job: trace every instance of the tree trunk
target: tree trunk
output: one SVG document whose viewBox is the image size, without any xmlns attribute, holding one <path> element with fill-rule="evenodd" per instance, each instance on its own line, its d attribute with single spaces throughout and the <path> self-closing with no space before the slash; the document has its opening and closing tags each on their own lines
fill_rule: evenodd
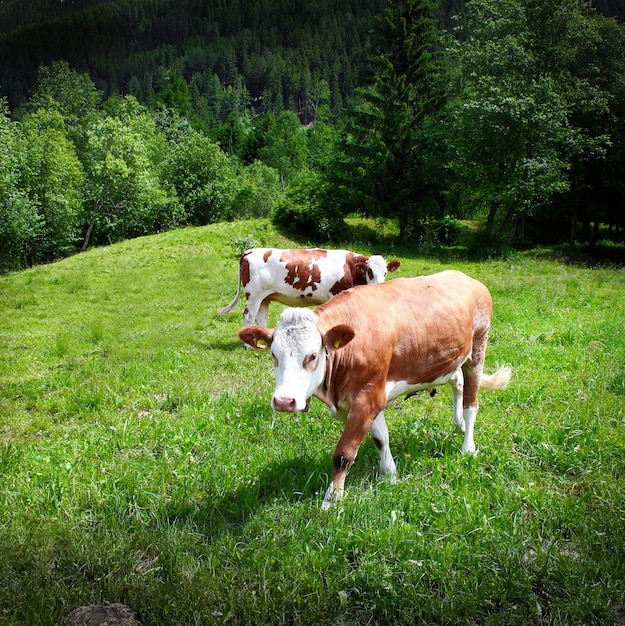
<svg viewBox="0 0 625 626">
<path fill-rule="evenodd" d="M 525 235 L 525 213 L 522 213 L 513 219 L 512 230 L 512 238 L 514 243 L 524 243 Z"/>
<path fill-rule="evenodd" d="M 599 238 L 599 221 L 595 220 L 592 225 L 592 228 L 590 233 L 589 244 L 591 247 L 595 245 Z"/>
<path fill-rule="evenodd" d="M 405 244 L 408 240 L 408 235 L 409 217 L 405 216 L 400 216 L 399 220 L 400 232 L 400 242 Z"/>
<path fill-rule="evenodd" d="M 498 230 L 498 234 L 502 235 L 510 232 L 515 211 L 515 208 L 513 202 L 509 207 L 503 222 L 500 226 Z"/>
<path fill-rule="evenodd" d="M 95 222 L 100 212 L 101 212 L 102 204 L 100 200 L 96 200 L 94 204 L 94 208 L 92 212 L 90 220 L 86 231 L 83 243 L 81 248 L 81 252 L 85 251 L 88 247 L 91 233 L 95 225 Z"/>
<path fill-rule="evenodd" d="M 486 231 L 488 235 L 492 234 L 494 226 L 495 216 L 497 212 L 497 207 L 496 203 L 492 203 L 488 213 L 486 227 Z"/>
</svg>

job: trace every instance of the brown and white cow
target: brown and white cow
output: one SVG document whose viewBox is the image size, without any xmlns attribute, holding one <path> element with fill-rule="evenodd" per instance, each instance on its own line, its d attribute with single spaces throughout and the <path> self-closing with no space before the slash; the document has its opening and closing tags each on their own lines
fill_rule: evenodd
<svg viewBox="0 0 625 626">
<path fill-rule="evenodd" d="M 342 496 L 346 474 L 354 462 L 360 445 L 369 431 L 379 451 L 381 474 L 395 480 L 396 468 L 389 446 L 389 438 L 383 410 L 397 397 L 446 383 L 451 386 L 453 406 L 452 422 L 464 435 L 462 452 L 475 453 L 474 424 L 478 408 L 478 388 L 503 389 L 508 383 L 512 374 L 508 367 L 501 367 L 492 375 L 484 374 L 483 369 L 492 305 L 490 293 L 484 285 L 458 271 L 449 270 L 429 276 L 396 279 L 385 283 L 356 287 L 338 295 L 314 310 L 289 308 L 284 310 L 275 330 L 253 325 L 239 330 L 239 337 L 249 346 L 260 349 L 269 347 L 274 359 L 276 386 L 271 403 L 274 410 L 288 412 L 307 411 L 311 396 L 315 396 L 330 407 L 332 414 L 346 423 L 333 457 L 334 469 L 333 480 L 325 495 L 324 508 Z"/>
<path fill-rule="evenodd" d="M 222 316 L 234 308 L 239 299 L 242 285 L 246 299 L 246 306 L 243 316 L 244 325 L 254 324 L 267 325 L 269 302 L 276 301 L 291 306 L 306 306 L 322 304 L 338 293 L 357 285 L 384 282 L 387 272 L 397 270 L 401 263 L 398 259 L 387 263 L 382 256 L 376 255 L 369 257 L 344 250 L 253 248 L 245 252 L 240 259 L 236 295 L 230 304 L 219 311 Z"/>
</svg>

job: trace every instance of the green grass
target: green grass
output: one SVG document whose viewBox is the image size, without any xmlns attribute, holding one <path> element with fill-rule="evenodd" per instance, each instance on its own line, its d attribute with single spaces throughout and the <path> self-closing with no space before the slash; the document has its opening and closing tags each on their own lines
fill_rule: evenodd
<svg viewBox="0 0 625 626">
<path fill-rule="evenodd" d="M 274 414 L 269 407 L 274 377 L 268 355 L 242 349 L 236 336 L 243 309 L 223 318 L 216 312 L 234 296 L 236 275 L 235 241 L 251 234 L 258 245 L 294 245 L 263 221 L 182 230 L 97 249 L 52 265 L 0 277 L 0 624 L 56 624 L 76 606 L 104 601 L 125 603 L 138 612 L 143 624 L 526 624 L 614 624 L 618 605 L 625 604 L 625 277 L 621 269 L 575 267 L 523 252 L 505 261 L 445 263 L 396 250 L 404 277 L 454 266 L 486 282 L 496 302 L 486 369 L 508 362 L 514 379 L 507 391 L 483 392 L 476 430 L 477 457 L 460 456 L 461 439 L 452 430 L 449 390 L 396 403 L 387 414 L 400 479 L 395 486 L 376 482 L 377 450 L 367 439 L 348 479 L 345 499 L 325 514 L 319 508 L 332 471 L 331 455 L 341 428 L 315 399 L 308 415 Z M 359 251 L 392 254 L 387 248 L 347 243 Z M 274 322 L 281 308 L 273 304 L 269 318 Z"/>
</svg>

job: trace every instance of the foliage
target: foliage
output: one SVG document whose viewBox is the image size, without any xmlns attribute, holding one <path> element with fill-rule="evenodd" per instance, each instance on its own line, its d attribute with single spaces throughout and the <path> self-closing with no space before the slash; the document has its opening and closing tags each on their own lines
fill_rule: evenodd
<svg viewBox="0 0 625 626">
<path fill-rule="evenodd" d="M 181 116 L 188 116 L 191 110 L 191 103 L 189 93 L 189 88 L 184 78 L 181 74 L 174 71 L 169 73 L 162 79 L 159 91 L 155 97 L 155 104 L 163 106 Z"/>
<path fill-rule="evenodd" d="M 426 217 L 425 209 L 436 195 L 424 164 L 424 155 L 428 147 L 423 134 L 426 118 L 435 114 L 443 103 L 438 76 L 437 60 L 433 50 L 437 37 L 432 11 L 433 7 L 429 0 L 408 0 L 400 3 L 389 3 L 383 17 L 377 23 L 370 70 L 365 88 L 358 90 L 361 102 L 354 112 L 346 140 L 347 164 L 347 184 L 356 188 L 362 201 L 361 210 L 368 214 L 398 218 L 400 223 L 402 241 L 407 241 L 407 230 L 410 220 Z"/>
<path fill-rule="evenodd" d="M 339 241 L 344 230 L 343 211 L 333 192 L 324 177 L 311 172 L 300 176 L 286 192 L 285 197 L 279 203 L 274 215 L 274 222 L 286 228 L 293 234 L 323 241 Z"/>
<path fill-rule="evenodd" d="M 28 196 L 19 183 L 23 153 L 20 143 L 19 127 L 17 123 L 11 121 L 8 114 L 8 109 L 5 101 L 0 100 L 0 269 L 5 270 L 20 267 L 24 262 L 30 242 L 34 241 L 40 231 L 40 219 L 33 201 Z"/>
<path fill-rule="evenodd" d="M 237 180 L 237 189 L 232 201 L 232 205 L 229 215 L 229 219 L 248 219 L 260 217 L 270 217 L 283 195 L 278 172 L 259 160 L 239 170 Z"/>
<path fill-rule="evenodd" d="M 53 108 L 58 111 L 69 126 L 73 127 L 79 124 L 83 118 L 95 110 L 100 101 L 100 96 L 92 80 L 88 74 L 75 71 L 71 68 L 67 61 L 60 61 L 56 60 L 48 65 L 40 65 L 38 69 L 37 80 L 32 92 L 28 98 L 27 107 L 31 112 L 42 108 L 46 109 Z"/>
<path fill-rule="evenodd" d="M 276 117 L 275 125 L 267 135 L 265 145 L 260 151 L 260 158 L 266 163 L 278 171 L 283 185 L 288 185 L 298 172 L 303 169 L 308 160 L 306 135 L 296 114 L 291 111 L 285 111 Z"/>
<path fill-rule="evenodd" d="M 495 298 L 486 369 L 509 362 L 514 378 L 508 390 L 482 394 L 476 429 L 477 457 L 463 457 L 451 425 L 449 392 L 420 395 L 387 408 L 391 445 L 400 472 L 397 484 L 379 484 L 376 474 L 377 450 L 367 439 L 349 476 L 345 499 L 323 514 L 319 507 L 332 470 L 331 454 L 342 428 L 316 399 L 305 415 L 276 414 L 268 406 L 274 383 L 270 356 L 243 350 L 237 337 L 241 313 L 222 318 L 217 312 L 232 296 L 238 266 L 230 243 L 251 232 L 260 245 L 287 247 L 299 245 L 277 233 L 265 219 L 184 229 L 86 251 L 81 255 L 0 278 L 1 350 L 0 355 L 0 613 L 5 626 L 59 624 L 74 607 L 100 602 L 123 602 L 138 612 L 145 626 L 180 624 L 481 624 L 485 626 L 599 624 L 619 623 L 625 594 L 624 475 L 625 348 L 622 269 L 580 267 L 543 259 L 536 252 L 517 253 L 506 261 L 452 264 L 486 283 Z M 400 257 L 404 277 L 451 267 L 410 253 Z M 269 310 L 272 325 L 281 307 Z"/>
<path fill-rule="evenodd" d="M 41 109 L 35 113 L 24 116 L 20 126 L 24 151 L 24 155 L 18 185 L 26 191 L 37 212 L 41 227 L 37 237 L 31 243 L 28 255 L 31 263 L 51 260 L 57 256 L 64 256 L 74 248 L 78 235 L 78 220 L 82 205 L 83 168 L 77 157 L 74 146 L 67 137 L 63 119 L 58 112 Z"/>
<path fill-rule="evenodd" d="M 142 102 L 148 105 L 161 91 L 161 99 L 174 95 L 183 96 L 185 88 L 179 78 L 186 82 L 193 111 L 205 122 L 229 117 L 222 109 L 222 99 L 245 92 L 256 108 L 278 114 L 287 109 L 301 108 L 304 122 L 310 121 L 309 95 L 320 78 L 327 81 L 335 113 L 340 109 L 340 103 L 351 96 L 358 72 L 358 65 L 367 44 L 371 19 L 383 6 L 382 0 L 345 0 L 341 3 L 325 0 L 305 6 L 294 0 L 249 3 L 245 0 L 211 3 L 194 0 L 116 0 L 94 3 L 76 2 L 52 3 L 39 10 L 39 22 L 30 18 L 34 0 L 21 0 L 19 9 L 0 3 L 0 26 L 3 14 L 14 11 L 15 15 L 6 21 L 6 30 L 0 30 L 0 55 L 1 95 L 7 96 L 12 107 L 20 106 L 32 88 L 40 65 L 47 65 L 57 59 L 65 59 L 78 71 L 89 70 L 92 79 L 103 91 L 105 98 L 122 93 L 144 98 Z M 175 67 L 177 72 L 175 83 L 164 81 Z M 188 102 L 182 97 L 183 111 Z"/>
<path fill-rule="evenodd" d="M 238 238 L 230 244 L 235 253 L 237 258 L 242 256 L 246 251 L 252 248 L 259 247 L 257 240 L 255 239 L 253 235 L 246 235 L 246 236 Z"/>
<path fill-rule="evenodd" d="M 98 239 L 112 241 L 151 233 L 177 225 L 184 218 L 175 198 L 169 198 L 164 188 L 160 186 L 155 162 L 164 154 L 164 138 L 160 135 L 152 118 L 131 95 L 123 99 L 116 98 L 107 101 L 108 114 L 104 116 L 89 130 L 85 155 L 85 166 L 87 174 L 85 197 L 89 218 L 83 245 L 83 251 L 89 243 L 95 225 L 99 230 Z"/>
<path fill-rule="evenodd" d="M 579 0 L 560 0 L 548 4 L 525 0 L 480 0 L 471 3 L 460 19 L 456 38 L 450 45 L 454 69 L 452 91 L 455 95 L 446 118 L 450 168 L 464 191 L 465 202 L 487 206 L 487 231 L 511 232 L 518 242 L 524 239 L 524 221 L 527 216 L 536 216 L 554 197 L 570 189 L 569 172 L 573 161 L 603 155 L 609 140 L 605 133 L 588 124 L 587 119 L 600 119 L 607 113 L 608 93 L 597 84 L 595 55 L 602 45 L 599 32 L 586 2 Z"/>
<path fill-rule="evenodd" d="M 431 250 L 443 246 L 453 246 L 457 244 L 458 238 L 462 228 L 459 221 L 449 216 L 446 216 L 441 219 L 432 219 L 424 218 L 420 220 L 410 229 L 409 238 L 411 243 L 416 243 L 420 249 L 427 250 Z"/>
<path fill-rule="evenodd" d="M 0 104 L 0 271 L 55 260 L 81 248 L 187 225 L 272 215 L 304 236 L 340 241 L 344 216 L 355 214 L 397 219 L 402 243 L 409 240 L 428 250 L 437 245 L 439 220 L 469 219 L 484 223 L 484 250 L 511 250 L 511 243 L 622 240 L 625 232 L 625 147 L 625 27 L 596 14 L 583 0 L 561 0 L 547 4 L 529 0 L 477 0 L 465 8 L 462 0 L 433 3 L 417 0 L 299 4 L 284 0 L 279 3 L 205 3 L 194 0 L 80 1 L 47 7 L 59 22 L 37 22 L 35 0 L 24 0 L 24 28 L 0 34 L 3 86 L 12 96 L 12 109 Z M 15 2 L 0 3 L 0 21 L 16 22 Z"/>
<path fill-rule="evenodd" d="M 184 207 L 190 224 L 207 224 L 228 218 L 234 194 L 234 172 L 228 159 L 217 144 L 197 131 L 185 137 L 174 147 L 170 151 L 163 168 L 165 181 L 174 188 Z"/>
<path fill-rule="evenodd" d="M 0 215 L 0 268 L 5 269 L 19 267 L 26 263 L 30 264 L 49 261 L 56 257 L 65 255 L 74 249 L 77 237 L 82 198 L 83 171 L 72 144 L 67 137 L 63 119 L 56 111 L 41 110 L 25 116 L 20 124 L 10 122 L 5 108 L 0 115 Z"/>
</svg>

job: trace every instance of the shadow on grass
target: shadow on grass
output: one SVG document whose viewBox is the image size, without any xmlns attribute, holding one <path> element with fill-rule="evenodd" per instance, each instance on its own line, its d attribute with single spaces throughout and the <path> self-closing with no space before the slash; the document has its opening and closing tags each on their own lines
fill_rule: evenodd
<svg viewBox="0 0 625 626">
<path fill-rule="evenodd" d="M 327 454 L 315 458 L 304 456 L 287 459 L 268 465 L 258 474 L 235 490 L 215 494 L 215 485 L 211 486 L 212 495 L 208 491 L 206 499 L 200 503 L 172 501 L 168 514 L 168 522 L 184 524 L 191 523 L 201 533 L 209 537 L 214 538 L 227 531 L 236 531 L 240 529 L 263 508 L 273 503 L 287 503 L 308 502 L 320 505 L 319 494 L 323 494 L 331 477 L 331 458 Z"/>
<path fill-rule="evenodd" d="M 368 246 L 371 254 L 381 254 L 390 258 L 418 260 L 436 260 L 442 263 L 463 262 L 481 262 L 485 260 L 506 259 L 518 253 L 522 253 L 581 267 L 622 267 L 625 263 L 625 242 L 620 239 L 602 239 L 592 245 L 587 243 L 541 243 L 541 238 L 529 239 L 524 243 L 514 244 L 507 235 L 487 234 L 477 222 L 463 222 L 450 245 L 444 245 L 435 241 L 427 245 L 413 237 L 400 243 L 398 233 L 389 227 L 366 218 L 360 218 L 355 220 L 347 220 L 336 241 L 312 241 L 289 227 L 277 226 L 279 232 L 304 246 L 316 246 L 330 248 Z"/>
<path fill-rule="evenodd" d="M 228 352 L 239 350 L 243 353 L 244 345 L 235 332 L 232 339 L 214 340 L 214 339 L 204 342 L 196 341 L 195 344 L 203 348 L 206 348 Z"/>
</svg>

